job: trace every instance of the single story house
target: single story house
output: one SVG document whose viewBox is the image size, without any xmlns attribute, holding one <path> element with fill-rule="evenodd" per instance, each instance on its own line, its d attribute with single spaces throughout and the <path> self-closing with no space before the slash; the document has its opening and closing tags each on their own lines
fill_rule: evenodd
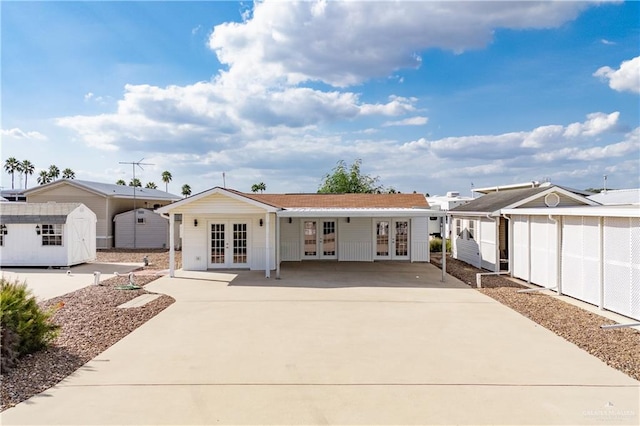
<svg viewBox="0 0 640 426">
<path fill-rule="evenodd" d="M 15 266 L 25 266 L 66 267 L 96 260 L 96 214 L 82 203 L 2 203 L 0 210 L 0 263 L 2 267 Z"/>
<path fill-rule="evenodd" d="M 169 247 L 169 222 L 167 217 L 161 215 L 150 209 L 140 208 L 135 210 L 131 210 L 115 215 L 114 220 L 114 224 L 115 248 L 165 249 Z M 174 230 L 175 234 L 174 239 L 177 248 L 180 248 L 180 226 L 176 226 Z M 181 223 L 180 216 L 175 219 Z"/>
<path fill-rule="evenodd" d="M 506 189 L 490 192 L 466 204 L 454 208 L 447 213 L 451 216 L 453 229 L 452 238 L 452 256 L 476 267 L 496 272 L 503 270 L 513 271 L 513 254 L 522 255 L 523 246 L 528 243 L 513 238 L 514 223 L 502 213 L 506 209 L 514 209 L 539 207 L 546 208 L 550 215 L 553 208 L 590 205 L 598 205 L 598 203 L 572 191 L 556 185 L 541 185 L 527 188 Z M 535 232 L 533 236 L 547 242 L 550 250 L 556 247 L 548 235 Z M 535 273 L 546 273 L 538 269 Z M 539 220 L 552 220 L 547 217 Z"/>
<path fill-rule="evenodd" d="M 279 271 L 281 261 L 324 260 L 351 261 L 401 260 L 415 262 L 429 262 L 428 216 L 442 214 L 431 210 L 423 194 L 252 194 L 216 187 L 158 209 L 158 213 L 169 215 L 170 227 L 176 214 L 181 214 L 183 219 L 182 248 L 183 270 L 204 270 L 220 268 L 242 268 L 254 270 L 265 270 L 265 276 L 269 277 L 272 270 Z M 170 241 L 170 276 L 174 274 L 173 245 Z"/>
<path fill-rule="evenodd" d="M 633 205 L 553 207 L 531 207 L 504 208 L 500 211 L 510 222 L 515 250 L 511 259 L 511 275 L 537 285 L 555 290 L 560 293 L 640 321 L 640 204 Z"/>
<path fill-rule="evenodd" d="M 470 197 L 461 196 L 459 191 L 448 191 L 445 196 L 428 196 L 427 201 L 432 209 L 445 211 L 448 211 L 456 207 L 468 203 L 474 199 Z M 444 224 L 444 231 L 446 238 L 451 238 L 451 227 L 447 216 L 431 216 L 429 223 L 429 235 L 439 237 L 441 238 L 443 222 Z"/>
<path fill-rule="evenodd" d="M 79 202 L 84 204 L 97 215 L 96 234 L 96 248 L 101 249 L 106 249 L 114 247 L 114 216 L 120 213 L 138 208 L 145 208 L 154 209 L 168 204 L 183 198 L 160 190 L 71 179 L 60 179 L 53 182 L 28 189 L 24 191 L 28 203 L 43 203 L 51 201 L 60 203 Z"/>
</svg>

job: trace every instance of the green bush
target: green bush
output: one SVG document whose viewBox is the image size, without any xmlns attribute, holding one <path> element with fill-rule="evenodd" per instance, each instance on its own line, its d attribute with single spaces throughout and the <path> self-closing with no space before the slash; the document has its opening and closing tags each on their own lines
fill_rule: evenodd
<svg viewBox="0 0 640 426">
<path fill-rule="evenodd" d="M 433 252 L 441 252 L 442 250 L 442 239 L 438 238 L 433 238 L 430 242 L 430 251 Z M 451 240 L 446 240 L 446 251 L 450 253 L 451 251 Z"/>
<path fill-rule="evenodd" d="M 59 326 L 49 321 L 55 310 L 44 311 L 38 304 L 35 297 L 27 287 L 26 283 L 10 282 L 4 278 L 0 278 L 0 326 L 2 333 L 3 370 L 16 360 L 3 358 L 5 354 L 11 357 L 21 356 L 44 348 L 58 335 Z"/>
</svg>

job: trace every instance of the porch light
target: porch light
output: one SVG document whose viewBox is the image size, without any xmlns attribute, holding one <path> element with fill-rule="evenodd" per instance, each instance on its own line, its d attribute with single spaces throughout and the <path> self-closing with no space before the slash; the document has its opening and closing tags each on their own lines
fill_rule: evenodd
<svg viewBox="0 0 640 426">
<path fill-rule="evenodd" d="M 36 234 L 39 235 L 41 234 L 41 230 L 39 226 L 40 225 L 36 225 Z"/>
<path fill-rule="evenodd" d="M 347 217 L 346 219 L 347 223 L 350 223 L 350 217 Z"/>
<path fill-rule="evenodd" d="M 289 216 L 288 221 L 291 225 L 292 221 L 292 218 L 290 217 Z"/>
<path fill-rule="evenodd" d="M 5 235 L 7 235 L 8 231 L 6 226 L 7 225 L 4 224 L 0 225 L 0 234 Z"/>
<path fill-rule="evenodd" d="M 194 219 L 194 227 L 197 227 L 198 225 L 198 220 L 196 219 Z"/>
<path fill-rule="evenodd" d="M 263 225 L 263 220 L 261 217 L 259 220 L 259 226 L 262 227 Z"/>
</svg>

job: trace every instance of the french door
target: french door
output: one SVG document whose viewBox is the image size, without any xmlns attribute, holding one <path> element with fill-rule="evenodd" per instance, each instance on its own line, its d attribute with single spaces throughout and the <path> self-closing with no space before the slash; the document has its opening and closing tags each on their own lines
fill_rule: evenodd
<svg viewBox="0 0 640 426">
<path fill-rule="evenodd" d="M 375 248 L 374 259 L 409 260 L 409 220 L 376 219 L 374 226 Z"/>
<path fill-rule="evenodd" d="M 209 223 L 209 240 L 210 254 L 208 268 L 243 268 L 249 266 L 248 251 L 248 231 L 249 227 L 247 222 L 225 221 L 218 221 Z"/>
<path fill-rule="evenodd" d="M 319 220 L 313 219 L 311 220 L 304 220 L 302 224 L 303 228 L 302 237 L 303 235 L 303 248 L 302 259 L 337 259 L 337 222 L 333 219 Z"/>
</svg>

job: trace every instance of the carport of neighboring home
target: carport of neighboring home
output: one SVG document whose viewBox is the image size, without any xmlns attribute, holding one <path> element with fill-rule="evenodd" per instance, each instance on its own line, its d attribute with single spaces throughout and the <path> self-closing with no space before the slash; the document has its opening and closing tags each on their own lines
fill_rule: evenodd
<svg viewBox="0 0 640 426">
<path fill-rule="evenodd" d="M 274 269 L 279 277 L 280 262 L 310 260 L 358 261 L 395 260 L 415 262 L 429 262 L 428 217 L 444 214 L 430 209 L 423 194 L 250 194 L 224 188 L 216 187 L 156 210 L 171 217 L 182 214 L 182 261 L 184 270 L 237 269 L 264 270 L 267 278 Z M 170 276 L 174 275 L 174 243 L 170 240 Z M 173 217 L 168 223 L 174 224 Z"/>
</svg>

